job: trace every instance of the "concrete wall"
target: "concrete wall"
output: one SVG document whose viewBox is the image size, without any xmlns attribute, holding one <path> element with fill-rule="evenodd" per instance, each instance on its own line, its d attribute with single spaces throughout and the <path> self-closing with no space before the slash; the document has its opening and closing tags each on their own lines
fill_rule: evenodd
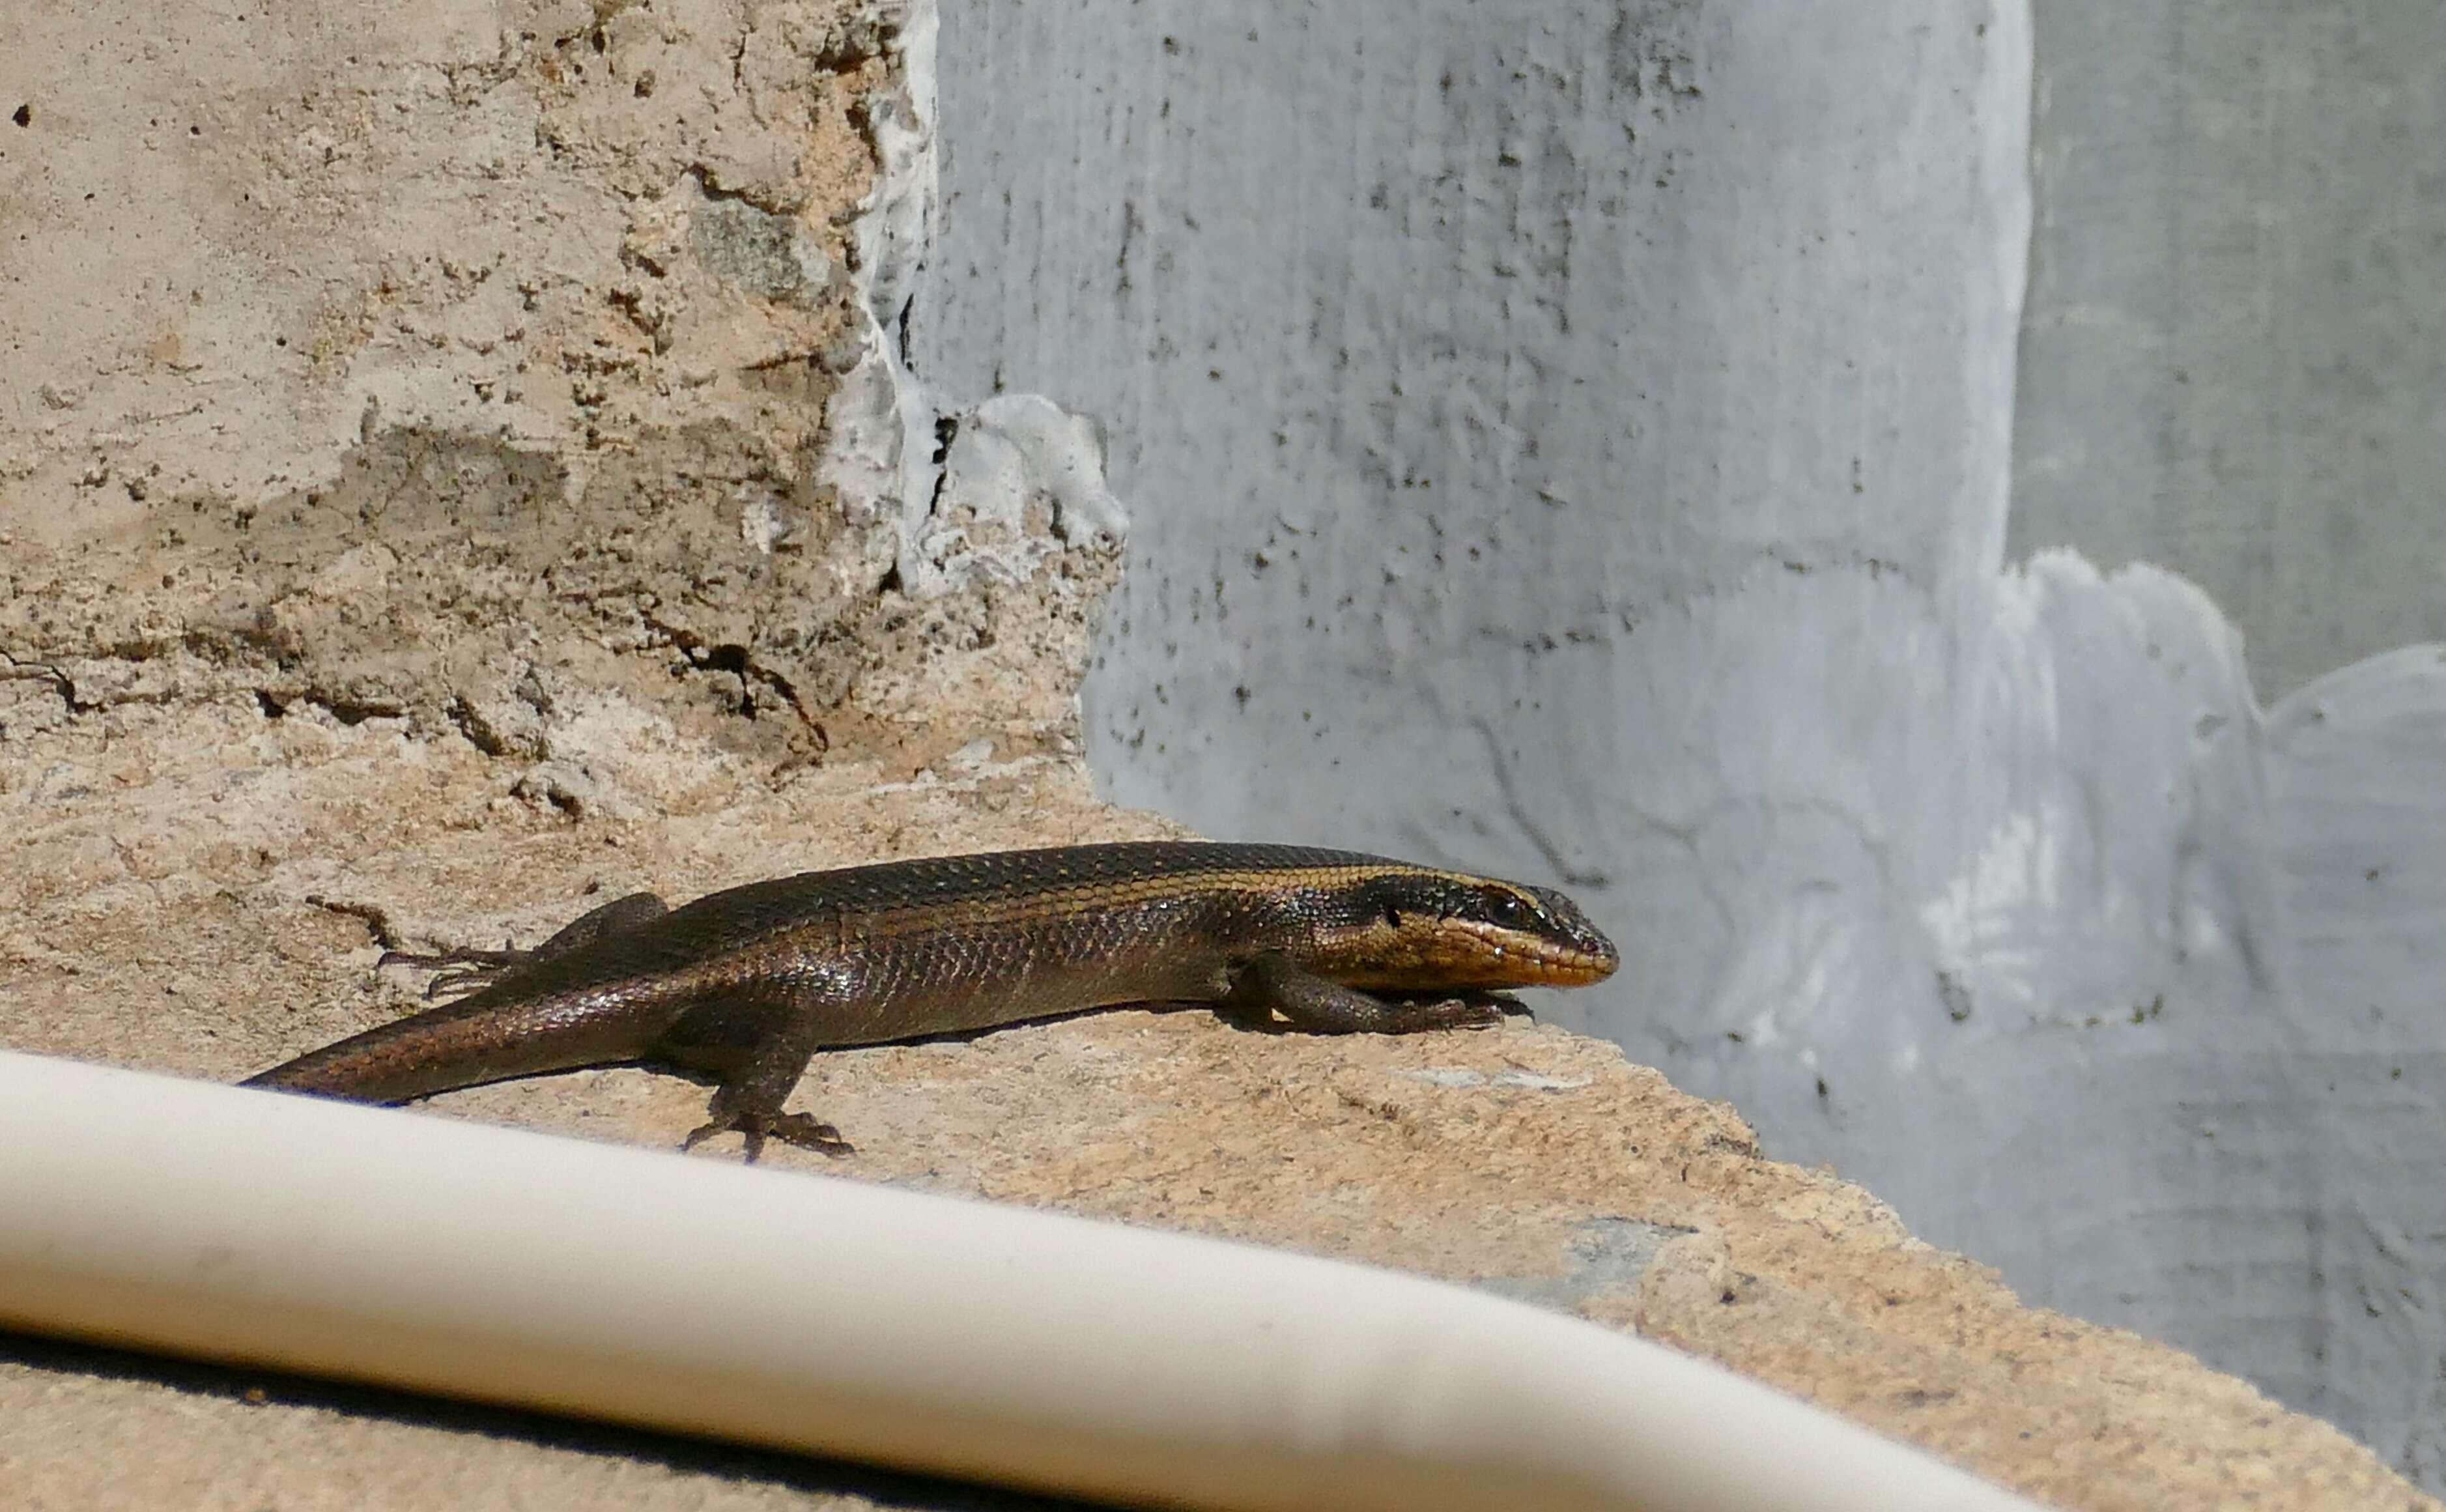
<svg viewBox="0 0 2446 1512">
<path fill-rule="evenodd" d="M 1783 1157 L 1828 1161 L 1896 1203 L 1919 1233 L 1997 1263 L 2027 1297 L 2163 1335 L 2341 1420 L 2397 1463 L 2436 1473 L 2441 1214 L 2413 1167 L 2446 1076 L 2446 1030 L 2410 1011 L 2435 954 L 2414 922 L 2444 883 L 2393 855 L 2432 813 L 2373 748 L 2418 751 L 2439 671 L 2416 657 L 2328 711 L 2315 688 L 2262 721 L 2232 629 L 2197 589 L 2147 566 L 2105 576 L 2067 554 L 2006 565 L 2017 351 L 2030 229 L 2031 20 L 2022 6 L 1478 3 L 1215 7 L 945 5 L 940 43 L 942 230 L 906 324 L 913 371 L 946 395 L 1039 389 L 1106 425 L 1115 486 L 1136 515 L 1128 567 L 1086 694 L 1090 748 L 1113 793 L 1224 835 L 1341 841 L 1567 884 L 1617 936 L 1628 963 L 1615 984 L 1548 1007 L 1742 1109 Z M 2389 877 L 2388 967 L 2362 971 L 2349 1036 L 2323 973 L 2365 954 L 2346 878 Z"/>
<path fill-rule="evenodd" d="M 2446 1373 L 2439 1370 L 2446 1198 L 2435 1162 L 2446 1126 L 2438 920 L 2446 916 L 2446 676 L 2434 647 L 2388 649 L 2446 636 L 2446 10 L 2412 0 L 2329 8 L 2161 0 L 2136 7 L 2048 0 L 2036 6 L 2035 221 L 2023 339 L 2010 541 L 2015 552 L 2070 543 L 2101 561 L 2154 560 L 2202 584 L 2248 639 L 2251 678 L 2271 696 L 2266 743 L 2268 815 L 2303 1055 L 2290 1068 L 2290 1094 L 2318 1112 L 2330 1181 L 2315 1211 L 2324 1289 L 2314 1304 L 2321 1354 L 2308 1405 L 2346 1425 L 2433 1487 L 2446 1483 Z"/>
<path fill-rule="evenodd" d="M 2446 638 L 2446 9 L 2421 0 L 2303 7 L 2275 0 L 2153 0 L 2139 5 L 2048 0 L 2036 6 L 2040 75 L 2032 157 L 2038 209 L 2023 343 L 2011 539 L 2016 550 L 2072 543 L 2100 561 L 2155 560 L 2199 582 L 2247 634 L 2254 681 L 2270 697 L 2356 659 L 2413 641 Z"/>
</svg>

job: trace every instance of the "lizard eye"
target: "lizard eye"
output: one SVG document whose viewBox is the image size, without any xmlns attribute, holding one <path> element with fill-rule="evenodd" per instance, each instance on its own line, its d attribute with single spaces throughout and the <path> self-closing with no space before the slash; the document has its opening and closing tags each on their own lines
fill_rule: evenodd
<svg viewBox="0 0 2446 1512">
<path fill-rule="evenodd" d="M 1536 921 L 1534 911 L 1517 896 L 1507 892 L 1487 894 L 1487 911 L 1493 921 L 1511 928 L 1528 929 L 1533 927 Z"/>
</svg>

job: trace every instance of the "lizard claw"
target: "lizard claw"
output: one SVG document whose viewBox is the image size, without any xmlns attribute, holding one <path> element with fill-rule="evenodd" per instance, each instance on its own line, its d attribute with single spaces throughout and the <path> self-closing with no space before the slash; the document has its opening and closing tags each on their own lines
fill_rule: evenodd
<svg viewBox="0 0 2446 1512">
<path fill-rule="evenodd" d="M 1455 998 L 1421 1006 L 1422 1024 L 1427 1028 L 1477 1030 L 1495 1027 L 1502 1023 L 1506 1015 L 1501 1006 L 1484 999 Z"/>
<path fill-rule="evenodd" d="M 1427 1030 L 1482 1030 L 1501 1025 L 1513 1013 L 1528 1014 L 1525 1006 L 1509 994 L 1489 992 L 1439 998 L 1417 997 L 1401 1000 L 1402 1018 L 1400 1030 L 1406 1032 Z"/>
<path fill-rule="evenodd" d="M 423 991 L 426 1001 L 466 995 L 492 984 L 527 959 L 529 952 L 456 949 L 430 953 L 386 951 L 377 961 L 377 969 L 399 966 L 436 973 Z"/>
<path fill-rule="evenodd" d="M 837 1159 L 855 1153 L 855 1146 L 841 1137 L 836 1126 L 821 1122 L 805 1113 L 759 1113 L 740 1112 L 718 1117 L 691 1131 L 681 1145 L 684 1153 L 713 1135 L 735 1130 L 743 1135 L 745 1163 L 758 1162 L 768 1138 Z"/>
</svg>

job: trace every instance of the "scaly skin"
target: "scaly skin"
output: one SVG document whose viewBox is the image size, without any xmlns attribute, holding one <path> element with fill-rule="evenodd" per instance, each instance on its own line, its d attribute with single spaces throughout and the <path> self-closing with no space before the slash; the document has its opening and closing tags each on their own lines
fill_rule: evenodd
<svg viewBox="0 0 2446 1512">
<path fill-rule="evenodd" d="M 688 1139 L 736 1128 L 754 1158 L 767 1136 L 840 1155 L 851 1148 L 830 1126 L 781 1106 L 817 1049 L 974 1030 L 1056 1014 L 1150 1001 L 1199 1001 L 1326 1033 L 1483 1027 L 1502 1017 L 1503 989 L 1595 983 L 1616 969 L 1617 952 L 1569 899 L 1550 890 L 1336 851 L 1269 845 L 1145 842 L 947 857 L 810 873 L 724 890 L 674 910 L 644 893 L 597 908 L 534 950 L 385 958 L 458 970 L 435 984 L 467 995 L 297 1057 L 244 1084 L 363 1101 L 396 1102 L 500 1078 L 624 1061 L 651 1060 L 711 1071 L 719 1079 L 708 1122 Z"/>
</svg>

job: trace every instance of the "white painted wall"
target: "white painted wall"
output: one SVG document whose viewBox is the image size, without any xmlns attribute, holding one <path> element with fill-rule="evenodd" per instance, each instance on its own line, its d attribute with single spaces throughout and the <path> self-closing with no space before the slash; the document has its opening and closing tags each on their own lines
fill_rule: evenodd
<svg viewBox="0 0 2446 1512">
<path fill-rule="evenodd" d="M 1616 982 L 1549 1006 L 1750 1116 L 1781 1157 L 1832 1162 L 1895 1202 L 1923 1236 L 1997 1263 L 2028 1298 L 2166 1336 L 2338 1420 L 2413 1469 L 2437 1473 L 2446 1183 L 2423 1181 L 2446 1065 L 2432 920 L 2446 898 L 2446 813 L 2402 765 L 2438 758 L 2446 677 L 2432 658 L 2307 690 L 2262 721 L 2227 622 L 2196 590 L 2145 566 L 2104 579 L 2072 556 L 2006 565 L 2016 356 L 2030 225 L 2031 19 L 2023 6 L 1513 0 L 1053 4 L 949 0 L 939 38 L 941 229 L 908 318 L 910 368 L 938 394 L 1037 389 L 1105 425 L 1113 485 L 1134 514 L 1130 565 L 1087 695 L 1091 754 L 1115 798 L 1164 808 L 1216 835 L 1342 842 L 1567 884 L 1625 948 Z M 2385 911 L 2346 884 L 2376 867 Z"/>
</svg>

